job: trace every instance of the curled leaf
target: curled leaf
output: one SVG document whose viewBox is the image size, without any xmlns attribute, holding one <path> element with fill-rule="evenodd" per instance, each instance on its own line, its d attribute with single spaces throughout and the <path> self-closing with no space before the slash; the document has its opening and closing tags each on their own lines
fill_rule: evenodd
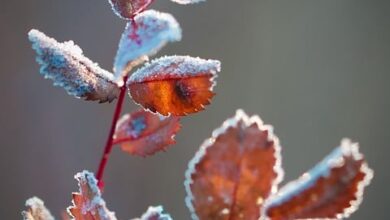
<svg viewBox="0 0 390 220">
<path fill-rule="evenodd" d="M 185 183 L 187 194 L 186 203 L 192 213 L 192 219 L 200 219 L 227 220 L 234 219 L 257 220 L 260 215 L 260 208 L 265 200 L 271 193 L 276 191 L 277 185 L 282 180 L 283 172 L 281 168 L 280 151 L 279 140 L 272 134 L 272 127 L 264 124 L 258 116 L 248 117 L 243 111 L 238 110 L 235 116 L 225 121 L 222 126 L 214 131 L 212 137 L 204 142 L 195 156 L 189 163 L 189 167 L 186 173 L 186 179 Z"/>
<path fill-rule="evenodd" d="M 166 150 L 171 145 L 175 143 L 174 136 L 180 129 L 179 117 L 171 116 L 165 117 L 142 110 L 140 110 L 129 114 L 124 115 L 118 122 L 118 123 L 115 135 L 114 143 L 121 144 L 121 149 L 133 155 L 144 156 L 151 155 L 159 151 Z"/>
<path fill-rule="evenodd" d="M 163 212 L 163 208 L 162 206 L 159 206 L 155 207 L 149 207 L 146 213 L 143 214 L 141 218 L 132 219 L 135 220 L 172 220 L 171 216 L 168 214 L 164 214 Z"/>
<path fill-rule="evenodd" d="M 212 91 L 215 84 L 214 80 L 220 70 L 220 62 L 216 60 L 208 60 L 186 56 L 168 56 L 154 60 L 131 75 L 127 83 L 131 96 L 135 102 L 141 105 L 145 108 L 153 112 L 157 112 L 163 115 L 167 115 L 171 114 L 176 116 L 180 116 L 197 112 L 204 109 L 204 106 L 210 104 L 210 100 L 215 95 Z"/>
<path fill-rule="evenodd" d="M 128 22 L 120 40 L 118 49 L 114 63 L 114 69 L 116 77 L 119 78 L 124 73 L 130 72 L 125 68 L 128 66 L 132 67 L 140 63 L 139 60 L 144 61 L 146 56 L 153 55 L 168 42 L 179 41 L 181 38 L 181 30 L 179 25 L 173 16 L 167 13 L 163 13 L 152 10 L 149 10 L 135 16 L 134 20 Z"/>
<path fill-rule="evenodd" d="M 344 140 L 339 148 L 337 148 L 322 161 L 309 171 L 303 175 L 297 180 L 293 181 L 282 187 L 278 193 L 269 198 L 265 204 L 263 212 L 264 216 L 271 220 L 304 219 L 339 219 L 346 218 L 357 209 L 362 200 L 363 196 L 364 187 L 368 185 L 373 175 L 372 171 L 367 165 L 362 154 L 359 151 L 357 143 L 352 143 L 348 140 Z"/>
<path fill-rule="evenodd" d="M 79 98 L 84 97 L 88 100 L 98 100 L 101 102 L 111 101 L 117 97 L 119 93 L 119 89 L 117 83 L 115 83 L 113 75 L 100 67 L 84 56 L 81 48 L 74 44 L 73 41 L 69 41 L 62 43 L 57 42 L 56 40 L 47 36 L 43 33 L 33 29 L 28 34 L 29 39 L 32 43 L 32 48 L 37 52 L 37 62 L 41 65 L 40 72 L 45 78 L 53 80 L 55 86 L 62 86 L 69 94 Z"/>
<path fill-rule="evenodd" d="M 116 220 L 115 214 L 107 209 L 105 202 L 101 197 L 101 193 L 97 185 L 97 181 L 95 178 L 93 173 L 87 171 L 83 171 L 75 175 L 75 178 L 78 182 L 79 187 L 80 191 L 77 193 L 73 193 L 73 206 L 70 206 L 68 209 L 69 214 L 76 220 Z"/>
<path fill-rule="evenodd" d="M 26 203 L 27 210 L 22 212 L 23 218 L 25 220 L 54 220 L 54 218 L 51 214 L 50 212 L 45 206 L 43 201 L 36 197 L 34 197 L 27 200 Z"/>
<path fill-rule="evenodd" d="M 125 19 L 131 19 L 137 14 L 141 12 L 147 8 L 154 0 L 109 0 L 110 3 L 115 14 L 119 16 L 120 18 Z"/>
<path fill-rule="evenodd" d="M 191 4 L 198 3 L 206 1 L 207 0 L 170 0 L 173 2 L 180 4 L 185 4 L 183 5 L 187 4 Z"/>
</svg>

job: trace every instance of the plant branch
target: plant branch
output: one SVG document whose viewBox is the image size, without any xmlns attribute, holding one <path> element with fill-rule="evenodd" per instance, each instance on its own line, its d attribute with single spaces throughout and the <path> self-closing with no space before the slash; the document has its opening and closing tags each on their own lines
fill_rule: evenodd
<svg viewBox="0 0 390 220">
<path fill-rule="evenodd" d="M 126 83 L 128 76 L 126 75 L 123 79 L 124 84 L 120 87 L 120 92 L 116 105 L 114 113 L 112 120 L 111 126 L 108 137 L 107 136 L 106 144 L 104 148 L 104 151 L 100 161 L 98 170 L 96 176 L 100 190 L 103 190 L 104 186 L 103 177 L 106 166 L 113 147 L 114 146 L 113 142 L 114 132 L 115 134 L 116 125 L 121 113 L 123 105 L 124 98 L 126 93 Z"/>
</svg>

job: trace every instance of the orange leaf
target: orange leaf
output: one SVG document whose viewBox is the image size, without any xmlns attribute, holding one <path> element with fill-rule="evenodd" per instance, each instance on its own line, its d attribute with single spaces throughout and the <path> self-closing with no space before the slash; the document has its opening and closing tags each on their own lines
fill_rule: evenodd
<svg viewBox="0 0 390 220">
<path fill-rule="evenodd" d="M 293 181 L 282 187 L 278 193 L 274 195 L 266 202 L 263 210 L 266 217 L 272 220 L 307 219 L 337 219 L 346 218 L 357 209 L 362 200 L 364 187 L 368 185 L 373 175 L 373 173 L 364 160 L 363 155 L 359 152 L 357 143 L 352 143 L 348 140 L 344 140 L 339 148 L 337 148 L 321 162 L 312 169 L 297 180 Z"/>
<path fill-rule="evenodd" d="M 212 137 L 205 142 L 190 163 L 186 175 L 186 190 L 188 194 L 186 201 L 192 213 L 193 219 L 233 220 L 234 219 L 257 220 L 260 215 L 260 208 L 264 200 L 269 196 L 271 192 L 276 190 L 277 184 L 281 181 L 283 174 L 281 168 L 279 140 L 272 134 L 272 127 L 263 124 L 258 116 L 248 117 L 243 111 L 238 110 L 235 117 L 225 121 L 221 128 L 214 131 Z"/>
<path fill-rule="evenodd" d="M 75 178 L 79 183 L 80 193 L 73 193 L 73 206 L 69 207 L 68 210 L 72 217 L 74 217 L 74 220 L 116 220 L 115 214 L 107 209 L 105 202 L 101 197 L 101 193 L 97 185 L 97 181 L 95 178 L 93 173 L 87 171 L 83 171 L 83 172 L 76 174 Z"/>
<path fill-rule="evenodd" d="M 127 82 L 131 97 L 138 103 L 147 109 L 153 112 L 157 112 L 163 115 L 167 115 L 171 114 L 176 116 L 180 116 L 197 112 L 204 109 L 205 105 L 210 104 L 210 101 L 214 94 L 212 90 L 215 84 L 214 79 L 218 71 L 220 71 L 220 62 L 215 60 L 207 60 L 185 56 L 171 56 L 157 59 L 134 73 Z"/>
<path fill-rule="evenodd" d="M 121 144 L 122 150 L 123 150 L 133 155 L 144 156 L 151 155 L 159 151 L 167 149 L 169 145 L 175 144 L 174 136 L 180 129 L 180 118 L 175 116 L 165 117 L 142 110 L 137 111 L 123 116 L 118 122 L 118 123 L 115 135 L 114 143 Z"/>
</svg>

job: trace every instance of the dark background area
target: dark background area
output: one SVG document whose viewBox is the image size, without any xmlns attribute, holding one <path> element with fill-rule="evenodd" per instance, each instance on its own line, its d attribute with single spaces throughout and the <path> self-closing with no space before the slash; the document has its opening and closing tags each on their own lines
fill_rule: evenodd
<svg viewBox="0 0 390 220">
<path fill-rule="evenodd" d="M 351 219 L 390 219 L 390 212 L 386 209 L 390 203 L 389 140 L 390 114 L 390 2 L 386 0 L 323 0 L 316 1 L 260 0 L 213 0 L 193 6 L 181 6 L 166 0 L 157 0 L 153 8 L 173 14 L 183 27 L 183 40 L 165 47 L 157 56 L 177 54 L 219 59 L 223 62 L 216 89 L 217 95 L 206 111 L 183 118 L 183 130 L 177 137 L 177 144 L 168 151 L 146 159 L 129 156 L 116 148 L 109 162 L 105 178 L 106 188 L 104 195 L 109 208 L 116 212 L 118 219 L 127 219 L 139 216 L 151 205 L 162 204 L 175 219 L 189 219 L 189 212 L 184 203 L 185 192 L 183 184 L 187 164 L 203 141 L 228 117 L 232 116 L 237 108 L 244 108 L 248 114 L 258 114 L 267 123 L 274 125 L 276 135 L 281 139 L 284 168 L 286 172 L 285 182 L 296 178 L 331 151 L 346 136 L 358 141 L 376 175 L 371 185 L 367 188 L 362 206 Z M 0 219 L 21 219 L 20 212 L 24 207 L 24 201 L 34 195 L 39 196 L 56 216 L 70 204 L 72 191 L 78 190 L 73 174 L 84 169 L 95 171 L 108 131 L 114 104 L 99 104 L 75 99 L 39 75 L 34 53 L 26 35 L 31 28 L 36 28 L 61 41 L 73 39 L 82 49 L 87 56 L 107 69 L 111 69 L 118 41 L 126 23 L 113 14 L 106 0 L 40 0 L 8 1 L 2 0 L 0 6 L 0 91 L 1 96 L 0 131 L 1 150 L 0 157 Z M 127 98 L 125 112 L 133 111 L 137 107 Z"/>
</svg>

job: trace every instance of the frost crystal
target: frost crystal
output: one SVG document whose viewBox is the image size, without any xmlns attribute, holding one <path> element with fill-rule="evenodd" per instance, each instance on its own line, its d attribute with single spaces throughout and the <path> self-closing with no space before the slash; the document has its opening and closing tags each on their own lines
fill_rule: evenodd
<svg viewBox="0 0 390 220">
<path fill-rule="evenodd" d="M 153 60 L 153 61 L 137 71 L 133 74 L 131 76 L 128 81 L 128 84 L 145 81 L 156 80 L 160 80 L 172 78 L 178 78 L 199 76 L 203 74 L 209 74 L 216 75 L 221 69 L 220 65 L 220 61 L 216 60 L 208 60 L 186 56 L 167 56 Z"/>
<path fill-rule="evenodd" d="M 117 83 L 115 83 L 113 75 L 109 72 L 99 67 L 98 64 L 92 62 L 91 60 L 84 56 L 80 47 L 75 45 L 73 41 L 69 41 L 62 43 L 57 42 L 56 40 L 47 36 L 42 32 L 33 29 L 28 34 L 29 39 L 32 43 L 32 48 L 36 51 L 37 55 L 36 61 L 41 65 L 40 72 L 46 78 L 54 81 L 54 85 L 62 87 L 71 95 L 73 95 L 79 98 L 84 97 L 88 100 L 98 100 L 101 102 L 111 101 L 117 97 L 119 90 Z"/>
<path fill-rule="evenodd" d="M 167 13 L 163 13 L 152 10 L 148 10 L 136 16 L 133 21 L 129 21 L 122 35 L 114 63 L 115 76 L 119 78 L 128 65 L 134 65 L 131 63 L 135 62 L 144 56 L 153 55 L 168 42 L 179 41 L 181 38 L 181 30 L 179 25 L 172 15 Z"/>
<path fill-rule="evenodd" d="M 51 214 L 49 210 L 44 206 L 44 202 L 38 198 L 37 197 L 33 197 L 33 198 L 28 199 L 25 204 L 28 209 L 27 211 L 23 211 L 22 213 L 23 217 L 24 220 L 54 220 L 54 218 Z"/>
<path fill-rule="evenodd" d="M 143 214 L 141 218 L 132 219 L 135 220 L 172 220 L 171 216 L 168 214 L 164 214 L 163 212 L 163 208 L 162 206 L 159 206 L 155 207 L 149 207 L 146 213 Z"/>
<path fill-rule="evenodd" d="M 207 0 L 170 0 L 173 2 L 180 4 L 191 4 L 198 3 L 206 1 Z"/>
</svg>

